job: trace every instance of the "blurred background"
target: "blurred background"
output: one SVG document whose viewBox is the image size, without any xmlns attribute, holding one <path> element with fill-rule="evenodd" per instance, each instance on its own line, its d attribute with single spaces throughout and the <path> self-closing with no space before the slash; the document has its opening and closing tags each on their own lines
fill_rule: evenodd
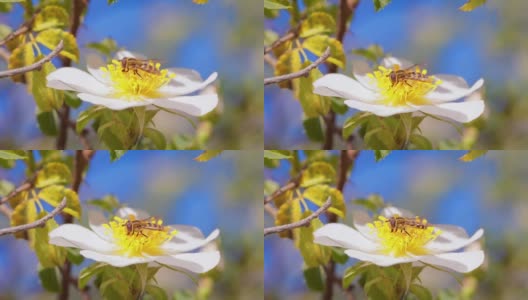
<svg viewBox="0 0 528 300">
<path fill-rule="evenodd" d="M 486 4 L 470 12 L 463 12 L 457 9 L 467 1 L 463 0 L 450 1 L 438 0 L 416 1 L 393 1 L 376 14 L 372 0 L 361 0 L 346 34 L 344 46 L 347 56 L 347 68 L 344 73 L 351 74 L 352 66 L 360 57 L 351 54 L 352 49 L 365 48 L 373 44 L 379 44 L 387 53 L 419 63 L 425 64 L 431 74 L 454 74 L 462 77 L 471 85 L 480 78 L 485 78 L 484 95 L 486 110 L 482 118 L 473 123 L 480 129 L 480 136 L 475 148 L 488 149 L 522 149 L 528 146 L 528 30 L 528 20 L 525 13 L 528 9 L 528 2 L 523 0 L 487 0 Z M 309 142 L 303 131 L 301 106 L 289 90 L 281 89 L 274 85 L 265 88 L 265 144 L 267 149 L 319 149 L 320 145 Z M 450 139 L 460 140 L 460 136 L 451 125 L 428 118 L 422 125 L 424 134 L 437 144 L 439 140 Z M 289 29 L 287 14 L 283 11 L 278 19 L 265 21 L 265 28 L 277 31 L 281 35 Z M 270 68 L 266 67 L 266 77 L 272 75 Z M 357 111 L 349 111 L 344 117 L 352 116 Z M 342 124 L 344 120 L 342 115 L 338 124 Z M 329 0 L 329 4 L 337 1 Z"/>
<path fill-rule="evenodd" d="M 263 189 L 262 172 L 262 151 L 227 151 L 207 162 L 200 163 L 192 160 L 202 152 L 196 151 L 128 151 L 119 161 L 111 162 L 108 153 L 100 151 L 95 154 L 80 191 L 81 202 L 111 194 L 130 207 L 144 209 L 152 215 L 162 218 L 165 224 L 180 224 L 196 226 L 207 236 L 216 228 L 220 228 L 219 248 L 223 259 L 213 274 L 212 299 L 258 299 L 262 297 L 263 291 L 262 275 L 263 255 L 262 225 L 263 221 L 261 200 L 258 196 Z M 2 236 L 0 240 L 0 299 L 55 299 L 56 295 L 43 292 L 37 276 L 37 259 L 24 240 L 17 240 L 10 236 Z M 187 277 L 169 270 L 161 270 L 158 274 L 158 283 L 171 295 L 174 290 L 184 288 L 193 291 L 197 288 Z M 13 170 L 0 169 L 0 178 L 20 184 L 24 179 L 24 166 L 19 162 Z M 86 211 L 95 207 L 83 205 L 83 224 L 87 224 Z M 0 228 L 8 227 L 8 221 L 3 216 L 0 220 Z M 81 268 L 75 267 L 73 273 L 76 277 Z M 70 299 L 80 299 L 75 291 Z"/>
<path fill-rule="evenodd" d="M 361 151 L 344 190 L 345 200 L 347 204 L 347 215 L 343 223 L 352 225 L 351 212 L 360 208 L 350 203 L 355 199 L 377 193 L 385 199 L 385 203 L 407 209 L 420 216 L 427 218 L 429 222 L 439 224 L 451 224 L 461 226 L 471 235 L 480 228 L 484 228 L 483 247 L 486 259 L 482 267 L 472 274 L 476 277 L 476 293 L 474 299 L 523 299 L 528 291 L 528 239 L 528 202 L 525 198 L 528 191 L 528 164 L 524 163 L 528 156 L 528 152 L 518 151 L 492 151 L 480 158 L 466 164 L 457 159 L 465 153 L 458 151 L 393 151 L 383 160 L 376 163 L 372 152 Z M 320 299 L 321 294 L 307 291 L 302 274 L 303 259 L 291 240 L 273 235 L 265 238 L 265 253 L 264 282 L 267 299 Z M 450 275 L 426 267 L 421 275 L 422 283 L 434 293 L 441 293 L 444 299 L 459 299 L 460 286 Z M 265 171 L 265 178 L 275 180 L 283 185 L 289 178 L 289 164 L 284 160 L 279 168 Z M 272 226 L 272 219 L 266 214 L 265 226 Z M 334 299 L 346 299 L 336 287 L 337 295 Z M 337 274 L 342 275 L 345 267 L 339 266 Z M 347 267 L 357 262 L 350 258 Z M 451 294 L 444 289 L 451 289 Z"/>
<path fill-rule="evenodd" d="M 195 69 L 205 78 L 213 72 L 220 73 L 216 84 L 220 98 L 220 103 L 216 110 L 219 115 L 208 148 L 217 149 L 261 149 L 263 134 L 263 102 L 261 38 L 262 32 L 262 9 L 252 1 L 238 0 L 215 0 L 203 5 L 197 5 L 190 1 L 173 1 L 154 0 L 150 1 L 119 1 L 111 6 L 105 1 L 90 1 L 87 13 L 78 34 L 78 42 L 81 53 L 81 60 L 77 67 L 85 70 L 87 54 L 99 54 L 86 47 L 88 43 L 101 41 L 106 38 L 113 38 L 119 46 L 163 61 L 163 66 Z M 4 78 L 0 82 L 0 149 L 54 149 L 54 139 L 43 137 L 36 125 L 34 99 L 27 93 L 25 85 L 15 84 Z M 193 127 L 185 119 L 160 111 L 155 120 L 157 127 L 169 137 L 179 134 L 193 134 Z M 17 29 L 23 21 L 23 11 L 17 4 L 13 12 L 0 15 L 0 22 Z M 73 136 L 70 140 L 69 148 L 80 148 L 79 142 Z M 72 113 L 72 118 L 88 106 L 84 105 Z M 6 69 L 5 61 L 0 60 L 0 70 Z"/>
</svg>

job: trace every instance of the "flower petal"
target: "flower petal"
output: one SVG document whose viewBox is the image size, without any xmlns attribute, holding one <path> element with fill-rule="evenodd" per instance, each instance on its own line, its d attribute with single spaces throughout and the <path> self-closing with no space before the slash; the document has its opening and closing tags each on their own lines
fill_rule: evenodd
<svg viewBox="0 0 528 300">
<path fill-rule="evenodd" d="M 88 212 L 89 226 L 99 237 L 107 241 L 111 242 L 112 240 L 111 236 L 108 236 L 105 227 L 102 225 L 109 222 L 108 221 L 106 217 L 104 216 L 102 212 L 94 210 L 89 210 Z"/>
<path fill-rule="evenodd" d="M 110 93 L 111 89 L 86 72 L 75 68 L 67 67 L 60 68 L 52 72 L 46 77 L 47 81 L 47 87 L 48 87 L 60 90 L 69 90 L 82 93 L 86 93 L 103 96 Z"/>
<path fill-rule="evenodd" d="M 133 52 L 126 50 L 121 50 L 117 52 L 115 56 L 115 59 L 120 60 L 124 58 L 131 58 L 146 59 L 146 56 L 143 55 L 138 53 Z"/>
<path fill-rule="evenodd" d="M 413 63 L 405 59 L 388 56 L 390 57 L 386 57 L 382 60 L 381 65 L 387 68 L 392 68 L 394 64 L 395 65 L 399 65 L 401 69 L 406 69 L 416 64 Z"/>
<path fill-rule="evenodd" d="M 480 229 L 475 232 L 474 235 L 469 238 L 462 236 L 456 232 L 448 231 L 447 227 L 438 226 L 443 232 L 434 240 L 430 242 L 426 245 L 426 248 L 431 251 L 439 253 L 442 252 L 447 252 L 454 251 L 461 248 L 465 247 L 470 244 L 481 238 L 485 230 Z"/>
<path fill-rule="evenodd" d="M 218 94 L 202 94 L 204 95 L 188 96 L 183 96 L 165 99 L 154 99 L 152 104 L 169 109 L 173 109 L 184 112 L 187 114 L 194 116 L 202 116 L 210 112 L 217 106 L 218 102 Z"/>
<path fill-rule="evenodd" d="M 388 206 L 384 208 L 383 208 L 381 212 L 381 215 L 388 218 L 394 215 L 398 215 L 402 217 L 410 218 L 414 218 L 416 215 L 411 212 L 411 211 L 396 207 L 392 206 Z"/>
<path fill-rule="evenodd" d="M 412 262 L 418 260 L 415 258 L 406 256 L 404 257 L 394 257 L 380 254 L 370 253 L 355 250 L 351 249 L 348 249 L 343 252 L 349 256 L 358 260 L 371 262 L 377 265 L 382 266 L 389 266 L 402 263 Z"/>
<path fill-rule="evenodd" d="M 108 78 L 102 75 L 105 73 L 98 67 L 87 65 L 87 69 L 90 74 L 97 80 L 105 85 L 110 86 L 112 85 L 112 81 Z"/>
<path fill-rule="evenodd" d="M 79 253 L 87 258 L 100 262 L 103 262 L 116 267 L 124 267 L 129 265 L 145 263 L 151 262 L 155 260 L 155 257 L 127 257 L 119 255 L 107 254 L 102 253 L 94 251 L 87 250 L 83 250 Z"/>
<path fill-rule="evenodd" d="M 142 106 L 146 106 L 151 104 L 151 100 L 146 100 L 128 101 L 116 98 L 112 98 L 108 97 L 100 96 L 93 94 L 80 93 L 78 96 L 81 100 L 92 103 L 92 104 L 99 105 L 106 107 L 113 110 L 121 110 L 126 109 L 132 107 Z"/>
<path fill-rule="evenodd" d="M 170 227 L 178 230 L 177 234 L 173 237 L 171 241 L 165 243 L 162 247 L 166 252 L 175 253 L 182 252 L 191 251 L 204 246 L 212 241 L 218 237 L 220 232 L 217 228 L 205 239 L 196 237 L 196 231 L 190 231 L 188 227 L 178 226 L 174 227 Z"/>
<path fill-rule="evenodd" d="M 366 238 L 375 242 L 379 241 L 377 235 L 373 232 L 372 228 L 368 227 L 368 223 L 372 222 L 372 218 L 364 211 L 360 210 L 357 210 L 353 211 L 353 220 L 354 228 Z"/>
<path fill-rule="evenodd" d="M 344 103 L 348 106 L 355 109 L 362 111 L 370 112 L 376 115 L 384 117 L 390 116 L 398 114 L 417 111 L 417 109 L 410 106 L 390 106 L 378 104 L 369 103 L 355 100 L 345 100 Z"/>
<path fill-rule="evenodd" d="M 121 218 L 129 218 L 131 214 L 132 215 L 137 219 L 145 219 L 151 216 L 146 211 L 139 209 L 133 209 L 129 207 L 123 207 L 119 209 L 118 209 L 116 213 L 117 216 Z"/>
<path fill-rule="evenodd" d="M 442 102 L 447 102 L 452 101 L 468 96 L 476 91 L 482 87 L 484 83 L 484 79 L 479 79 L 470 89 L 461 82 L 461 78 L 454 76 L 443 75 L 444 80 L 442 82 L 436 89 L 428 93 L 425 97 L 428 100 L 435 103 Z M 435 75 L 436 77 L 441 75 Z"/>
<path fill-rule="evenodd" d="M 379 99 L 379 96 L 371 90 L 367 88 L 362 84 L 360 82 L 342 74 L 332 73 L 333 74 L 328 74 L 318 79 L 313 83 L 314 89 L 314 93 L 320 95 L 338 97 L 348 99 L 354 99 L 367 102 L 375 101 Z"/>
<path fill-rule="evenodd" d="M 314 242 L 326 246 L 335 246 L 345 248 L 362 250 L 363 251 L 374 251 L 379 248 L 379 246 L 363 236 L 363 235 L 356 230 L 343 224 L 337 223 L 331 223 L 325 225 L 314 232 Z"/>
<path fill-rule="evenodd" d="M 49 234 L 49 243 L 59 246 L 66 247 L 73 247 L 75 248 L 91 250 L 103 252 L 113 252 L 117 247 L 100 237 L 92 231 L 82 226 L 75 224 L 64 224 L 51 231 Z"/>
<path fill-rule="evenodd" d="M 201 76 L 196 70 L 183 68 L 168 68 L 169 73 L 171 73 L 175 74 L 175 78 L 174 79 L 184 78 L 193 82 L 202 82 L 203 80 Z M 175 81 L 178 82 L 178 80 Z"/>
<path fill-rule="evenodd" d="M 197 273 L 204 273 L 214 268 L 220 261 L 220 253 L 217 251 L 210 251 L 212 252 L 188 253 L 180 254 L 164 256 L 157 257 L 154 259 L 158 262 L 179 268 L 181 268 Z"/>
<path fill-rule="evenodd" d="M 189 94 L 195 92 L 204 88 L 216 80 L 218 75 L 215 71 L 204 81 L 194 81 L 195 77 L 188 74 L 185 74 L 181 76 L 176 75 L 167 85 L 162 86 L 159 90 L 166 98 L 183 95 Z"/>
<path fill-rule="evenodd" d="M 474 101 L 459 102 L 447 103 L 440 103 L 432 105 L 416 106 L 417 109 L 423 112 L 434 115 L 448 118 L 454 120 L 458 122 L 465 123 L 470 122 L 479 117 L 484 111 L 485 106 L 484 101 L 480 100 L 476 100 Z"/>
<path fill-rule="evenodd" d="M 484 259 L 484 252 L 481 250 L 477 251 L 471 251 L 455 253 L 447 253 L 425 256 L 420 258 L 420 261 L 433 265 L 448 268 L 461 273 L 467 273 L 472 271 L 479 267 L 483 263 Z"/>
</svg>

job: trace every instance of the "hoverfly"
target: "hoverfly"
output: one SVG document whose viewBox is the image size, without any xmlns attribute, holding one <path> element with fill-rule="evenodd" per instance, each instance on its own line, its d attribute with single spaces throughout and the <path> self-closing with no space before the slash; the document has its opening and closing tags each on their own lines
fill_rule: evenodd
<svg viewBox="0 0 528 300">
<path fill-rule="evenodd" d="M 158 222 L 156 218 L 151 217 L 151 218 L 144 219 L 138 220 L 128 220 L 122 225 L 125 226 L 127 231 L 127 235 L 131 235 L 135 234 L 137 236 L 140 234 L 146 237 L 149 237 L 142 231 L 146 230 L 157 231 L 165 231 L 165 226 L 158 224 Z"/>
<path fill-rule="evenodd" d="M 391 81 L 393 87 L 400 83 L 407 84 L 405 85 L 412 86 L 408 81 L 412 81 L 431 82 L 431 77 L 426 75 L 416 69 L 414 71 L 413 68 L 417 68 L 418 64 L 416 64 L 404 69 L 396 69 L 390 72 L 387 76 Z"/>
<path fill-rule="evenodd" d="M 397 215 L 393 215 L 385 221 L 389 223 L 391 230 L 391 232 L 398 232 L 396 231 L 404 232 L 408 235 L 411 235 L 407 232 L 406 228 L 411 227 L 419 229 L 425 229 L 429 226 L 426 221 L 418 217 L 412 218 L 401 217 Z"/>
<path fill-rule="evenodd" d="M 151 59 L 140 59 L 125 57 L 120 60 L 121 64 L 122 72 L 127 72 L 132 70 L 135 75 L 141 77 L 138 71 L 141 70 L 141 71 L 155 75 L 160 75 L 160 70 L 156 68 L 155 64 L 159 62 L 159 60 Z"/>
</svg>

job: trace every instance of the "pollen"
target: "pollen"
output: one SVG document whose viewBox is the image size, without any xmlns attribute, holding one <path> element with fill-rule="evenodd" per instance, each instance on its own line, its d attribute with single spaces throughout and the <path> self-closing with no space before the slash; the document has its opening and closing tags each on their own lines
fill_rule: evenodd
<svg viewBox="0 0 528 300">
<path fill-rule="evenodd" d="M 129 219 L 123 219 L 116 216 L 108 223 L 103 225 L 107 232 L 107 234 L 113 238 L 114 242 L 118 247 L 117 254 L 128 257 L 139 257 L 147 255 L 151 256 L 162 255 L 163 251 L 161 247 L 164 243 L 170 240 L 177 234 L 177 230 L 171 230 L 171 228 L 166 226 L 162 226 L 163 222 L 161 219 L 151 219 L 156 228 L 141 228 L 137 226 L 131 231 L 127 229 L 127 222 L 135 220 L 134 216 L 130 216 Z M 145 221 L 137 221 L 141 223 Z"/>
<path fill-rule="evenodd" d="M 124 71 L 121 66 L 121 62 L 117 60 L 112 60 L 112 63 L 106 66 L 100 68 L 103 72 L 103 77 L 111 81 L 114 91 L 114 97 L 133 101 L 140 101 L 144 99 L 158 98 L 162 96 L 159 92 L 158 89 L 168 83 L 175 75 L 169 73 L 167 69 L 160 69 L 161 65 L 160 63 L 149 62 L 149 66 L 155 69 L 155 72 L 151 72 L 141 69 L 131 69 Z"/>
<path fill-rule="evenodd" d="M 379 239 L 382 246 L 381 253 L 395 257 L 399 257 L 406 256 L 410 254 L 415 255 L 424 255 L 429 253 L 425 247 L 426 244 L 435 239 L 441 234 L 441 231 L 433 226 L 427 226 L 427 220 L 425 219 L 417 219 L 421 224 L 426 225 L 425 228 L 419 228 L 418 226 L 402 225 L 396 230 L 392 229 L 388 219 L 380 215 L 377 220 L 367 224 L 368 227 L 372 229 Z"/>
<path fill-rule="evenodd" d="M 377 87 L 382 97 L 379 102 L 385 105 L 397 107 L 398 106 L 404 106 L 409 104 L 416 105 L 423 105 L 428 103 L 424 96 L 431 91 L 435 89 L 442 82 L 432 76 L 427 76 L 427 69 L 422 69 L 418 66 L 403 70 L 401 70 L 399 65 L 394 65 L 393 68 L 387 68 L 380 66 L 373 72 L 367 75 Z"/>
</svg>

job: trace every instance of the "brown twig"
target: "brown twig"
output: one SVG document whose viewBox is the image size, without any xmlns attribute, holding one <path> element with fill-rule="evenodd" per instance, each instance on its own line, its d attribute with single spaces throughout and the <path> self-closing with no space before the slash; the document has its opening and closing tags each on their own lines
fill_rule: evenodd
<svg viewBox="0 0 528 300">
<path fill-rule="evenodd" d="M 33 13 L 33 14 L 31 18 L 25 22 L 17 29 L 8 34 L 4 39 L 0 41 L 0 46 L 5 45 L 6 43 L 20 35 L 30 31 L 33 25 L 33 22 L 35 18 L 40 11 L 40 8 Z"/>
<path fill-rule="evenodd" d="M 328 198 L 324 204 L 318 209 L 310 215 L 307 217 L 299 221 L 292 223 L 284 225 L 272 227 L 265 228 L 264 231 L 264 236 L 271 234 L 278 233 L 284 231 L 291 230 L 299 227 L 308 226 L 311 221 L 316 218 L 323 213 L 331 206 L 332 199 L 333 198 L 329 197 Z"/>
<path fill-rule="evenodd" d="M 292 40 L 298 36 L 300 28 L 300 24 L 294 28 L 290 29 L 286 34 L 275 41 L 269 46 L 264 48 L 264 54 L 267 54 L 284 43 L 288 41 Z"/>
<path fill-rule="evenodd" d="M 59 54 L 59 53 L 63 48 L 65 43 L 61 40 L 55 49 L 46 56 L 40 60 L 30 65 L 14 69 L 3 71 L 0 72 L 0 78 L 8 77 L 26 73 L 35 70 L 39 69 L 46 63 L 50 61 Z"/>
<path fill-rule="evenodd" d="M 267 78 L 264 79 L 264 85 L 275 84 L 280 82 L 294 79 L 300 77 L 304 76 L 308 76 L 309 72 L 314 69 L 325 61 L 327 60 L 330 55 L 330 47 L 327 47 L 327 48 L 321 56 L 311 64 L 308 66 L 299 71 L 292 73 L 273 77 Z"/>
<path fill-rule="evenodd" d="M 34 187 L 34 175 L 33 178 L 30 179 L 25 181 L 25 182 L 0 200 L 0 204 L 3 204 L 7 202 L 12 198 L 21 192 L 26 191 Z"/>
<path fill-rule="evenodd" d="M 340 0 L 339 7 L 337 24 L 337 28 L 336 39 L 341 43 L 343 42 L 346 31 L 347 30 L 346 25 L 347 21 L 351 16 L 359 4 L 359 0 Z M 325 123 L 326 127 L 325 132 L 325 137 L 322 148 L 326 150 L 329 150 L 333 148 L 334 140 L 334 130 L 336 118 L 335 112 L 331 109 L 328 114 L 324 118 Z M 335 73 L 337 70 L 337 65 L 333 64 L 329 64 L 329 73 Z"/>
<path fill-rule="evenodd" d="M 31 223 L 7 228 L 3 229 L 0 229 L 0 236 L 11 234 L 39 227 L 44 227 L 47 221 L 51 219 L 62 211 L 66 206 L 67 200 L 65 196 L 60 204 L 55 207 L 52 211 L 45 216 Z"/>
<path fill-rule="evenodd" d="M 264 200 L 264 204 L 266 204 L 270 202 L 284 193 L 288 191 L 296 188 L 299 186 L 302 172 L 300 175 L 293 179 L 285 185 L 274 191 L 271 195 L 267 196 Z"/>
</svg>

